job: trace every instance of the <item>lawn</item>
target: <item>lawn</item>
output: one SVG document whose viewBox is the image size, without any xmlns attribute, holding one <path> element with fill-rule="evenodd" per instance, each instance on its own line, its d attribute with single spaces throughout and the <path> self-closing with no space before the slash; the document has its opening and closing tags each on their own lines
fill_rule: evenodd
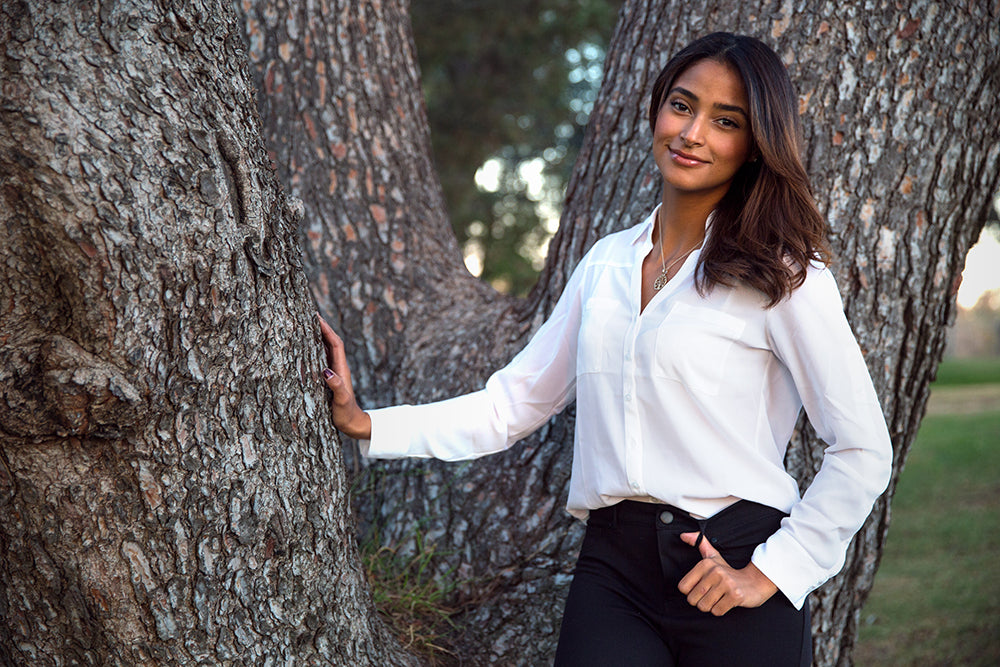
<svg viewBox="0 0 1000 667">
<path fill-rule="evenodd" d="M 1000 666 L 1000 565 L 996 562 L 1000 547 L 1000 405 L 995 398 L 1000 377 L 1000 360 L 984 362 L 943 364 L 931 395 L 947 406 L 950 392 L 962 393 L 962 402 L 973 388 L 967 385 L 978 383 L 987 397 L 978 411 L 955 414 L 934 410 L 926 417 L 908 459 L 892 504 L 892 521 L 881 566 L 870 599 L 861 614 L 861 634 L 855 657 L 858 667 L 959 665 L 963 666 Z"/>
<path fill-rule="evenodd" d="M 937 374 L 933 387 L 944 387 L 960 385 L 974 385 L 992 383 L 1000 383 L 1000 356 L 992 358 L 976 359 L 947 360 L 938 367 Z"/>
</svg>

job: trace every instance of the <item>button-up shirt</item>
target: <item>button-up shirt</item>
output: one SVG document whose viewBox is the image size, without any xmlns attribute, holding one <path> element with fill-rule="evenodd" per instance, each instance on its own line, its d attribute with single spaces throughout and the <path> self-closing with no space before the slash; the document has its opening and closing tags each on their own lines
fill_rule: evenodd
<svg viewBox="0 0 1000 667">
<path fill-rule="evenodd" d="M 599 240 L 578 265 L 553 311 L 528 344 L 507 366 L 490 377 L 482 391 L 437 403 L 372 410 L 372 440 L 360 443 L 366 456 L 384 458 L 411 456 L 460 461 L 500 451 L 533 432 L 575 398 L 577 405 L 573 460 L 567 510 L 584 520 L 589 511 L 630 498 L 665 502 L 706 518 L 742 498 L 789 512 L 780 529 L 754 551 L 752 562 L 799 608 L 807 594 L 841 569 L 849 541 L 863 523 L 891 474 L 891 445 L 879 402 L 857 343 L 847 321 L 833 274 L 826 267 L 808 266 L 804 283 L 771 309 L 762 293 L 745 286 L 716 286 L 700 295 L 693 278 L 700 251 L 691 254 L 671 280 L 641 309 L 642 260 L 651 250 L 655 211 L 643 223 Z M 782 461 L 802 405 L 819 437 L 827 444 L 821 468 L 803 496 Z"/>
</svg>

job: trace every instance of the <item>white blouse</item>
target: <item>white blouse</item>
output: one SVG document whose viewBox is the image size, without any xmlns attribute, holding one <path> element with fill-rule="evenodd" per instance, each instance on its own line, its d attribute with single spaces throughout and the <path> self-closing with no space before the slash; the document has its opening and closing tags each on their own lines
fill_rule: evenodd
<svg viewBox="0 0 1000 667">
<path fill-rule="evenodd" d="M 426 457 L 459 461 L 501 451 L 536 430 L 573 400 L 577 401 L 574 451 L 567 510 L 583 520 L 589 511 L 630 498 L 668 503 L 705 518 L 743 498 L 789 512 L 778 531 L 755 550 L 751 561 L 799 608 L 809 592 L 841 570 L 849 541 L 863 523 L 891 475 L 891 444 L 875 390 L 845 314 L 831 271 L 811 265 L 804 283 L 776 306 L 767 310 L 763 296 L 750 288 L 717 286 L 702 297 L 693 285 L 699 252 L 692 253 L 669 283 L 640 312 L 641 264 L 651 248 L 655 210 L 641 225 L 601 238 L 579 263 L 551 315 L 526 346 L 507 366 L 490 377 L 484 390 L 438 403 L 371 410 L 372 439 L 361 443 L 363 454 L 375 458 Z M 822 467 L 801 499 L 795 479 L 786 472 L 782 460 L 802 405 L 816 432 L 827 444 Z"/>
</svg>

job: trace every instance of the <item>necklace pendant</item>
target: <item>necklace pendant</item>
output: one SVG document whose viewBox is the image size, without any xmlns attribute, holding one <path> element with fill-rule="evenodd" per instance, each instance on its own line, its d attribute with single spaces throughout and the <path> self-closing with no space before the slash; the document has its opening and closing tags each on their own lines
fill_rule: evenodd
<svg viewBox="0 0 1000 667">
<path fill-rule="evenodd" d="M 660 275 L 656 277 L 653 283 L 653 287 L 654 291 L 659 291 L 667 284 L 668 280 L 666 271 L 661 271 Z"/>
</svg>

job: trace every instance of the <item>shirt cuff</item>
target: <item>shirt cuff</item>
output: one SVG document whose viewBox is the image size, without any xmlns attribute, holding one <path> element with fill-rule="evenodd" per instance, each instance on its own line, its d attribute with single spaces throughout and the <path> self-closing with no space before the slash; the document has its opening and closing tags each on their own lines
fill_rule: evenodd
<svg viewBox="0 0 1000 667">
<path fill-rule="evenodd" d="M 818 567 L 808 553 L 793 538 L 779 530 L 755 549 L 751 561 L 788 599 L 796 609 L 801 609 L 809 593 L 827 580 L 831 574 L 824 570 L 818 577 Z"/>
<path fill-rule="evenodd" d="M 401 405 L 391 407 L 367 410 L 371 420 L 371 440 L 359 440 L 360 453 L 367 458 L 394 459 L 408 456 L 411 425 L 406 413 L 412 407 L 408 405 Z"/>
</svg>

